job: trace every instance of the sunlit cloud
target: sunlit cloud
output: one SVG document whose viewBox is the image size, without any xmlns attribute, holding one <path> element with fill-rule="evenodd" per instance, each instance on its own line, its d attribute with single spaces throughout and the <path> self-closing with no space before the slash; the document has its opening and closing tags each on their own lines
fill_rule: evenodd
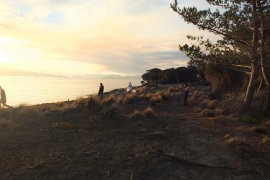
<svg viewBox="0 0 270 180">
<path fill-rule="evenodd" d="M 199 32 L 194 26 L 185 24 L 169 7 L 171 1 L 167 0 L 107 0 L 93 1 L 79 0 L 75 1 L 71 0 L 41 0 L 37 1 L 29 0 L 12 1 L 8 0 L 0 0 L 0 64 L 6 66 L 12 62 L 14 69 L 23 70 L 60 75 L 97 74 L 117 74 L 121 75 L 136 74 L 141 74 L 151 67 L 168 68 L 174 66 L 185 66 L 188 59 L 178 51 L 178 44 L 187 42 L 185 36 L 191 32 L 196 32 L 197 35 L 204 35 L 204 32 Z M 199 2 L 194 0 L 195 4 Z"/>
</svg>

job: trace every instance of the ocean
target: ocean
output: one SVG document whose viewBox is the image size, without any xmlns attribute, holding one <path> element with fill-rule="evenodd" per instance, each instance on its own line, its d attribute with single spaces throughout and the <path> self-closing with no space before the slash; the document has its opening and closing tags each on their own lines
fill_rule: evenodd
<svg viewBox="0 0 270 180">
<path fill-rule="evenodd" d="M 1 87 L 5 90 L 7 98 L 7 104 L 12 106 L 16 106 L 21 104 L 25 104 L 29 105 L 56 102 L 69 100 L 73 100 L 79 97 L 85 97 L 90 94 L 96 94 L 98 91 L 100 83 L 103 83 L 105 92 L 118 88 L 126 88 L 131 81 L 133 86 L 137 86 L 140 85 L 141 79 L 104 79 L 82 78 L 58 77 L 45 77 L 39 76 L 35 77 L 31 76 L 0 76 L 0 83 Z"/>
</svg>

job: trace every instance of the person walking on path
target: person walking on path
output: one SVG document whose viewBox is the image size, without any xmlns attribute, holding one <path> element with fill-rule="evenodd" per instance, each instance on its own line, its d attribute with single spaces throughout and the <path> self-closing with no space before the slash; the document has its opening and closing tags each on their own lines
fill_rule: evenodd
<svg viewBox="0 0 270 180">
<path fill-rule="evenodd" d="M 188 84 L 185 84 L 183 93 L 184 97 L 184 105 L 187 105 L 189 92 L 189 88 Z"/>
<path fill-rule="evenodd" d="M 99 98 L 102 99 L 103 99 L 104 87 L 102 83 L 100 83 L 98 94 Z"/>
<path fill-rule="evenodd" d="M 0 109 L 2 104 L 4 105 L 2 106 L 6 106 L 6 94 L 4 88 L 3 90 L 1 86 L 0 85 L 0 89 L 1 93 L 0 91 L 1 98 L 0 103 Z"/>
</svg>

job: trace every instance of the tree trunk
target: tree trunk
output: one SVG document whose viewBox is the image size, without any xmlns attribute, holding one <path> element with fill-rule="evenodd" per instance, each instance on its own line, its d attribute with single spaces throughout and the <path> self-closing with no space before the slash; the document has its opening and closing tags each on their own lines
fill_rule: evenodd
<svg viewBox="0 0 270 180">
<path fill-rule="evenodd" d="M 256 92 L 256 95 L 258 95 L 262 86 L 263 82 L 263 80 L 264 80 L 262 76 L 260 76 L 259 81 L 259 85 Z"/>
<path fill-rule="evenodd" d="M 265 82 L 267 86 L 267 96 L 265 106 L 263 109 L 264 114 L 265 113 L 268 113 L 270 109 L 270 80 L 269 73 L 270 73 L 268 69 L 267 68 L 266 64 L 265 51 L 265 42 L 266 38 L 265 29 L 265 19 L 263 10 L 262 5 L 260 1 L 258 1 L 258 7 L 260 14 L 260 55 L 261 71 Z"/>
<path fill-rule="evenodd" d="M 243 111 L 245 111 L 249 109 L 251 105 L 252 99 L 253 101 L 253 96 L 256 88 L 258 84 L 258 72 L 257 68 L 254 64 L 250 66 L 252 67 L 252 69 L 249 82 L 246 93 L 243 107 L 242 108 Z"/>
<path fill-rule="evenodd" d="M 247 89 L 245 99 L 242 109 L 242 111 L 245 111 L 249 109 L 250 108 L 254 93 L 257 86 L 258 78 L 258 55 L 257 51 L 258 39 L 258 30 L 257 15 L 257 11 L 256 13 L 257 7 L 256 0 L 253 0 L 252 3 L 252 18 L 253 16 L 252 22 L 253 20 L 252 29 L 252 43 L 250 47 L 251 68 L 250 80 Z"/>
</svg>

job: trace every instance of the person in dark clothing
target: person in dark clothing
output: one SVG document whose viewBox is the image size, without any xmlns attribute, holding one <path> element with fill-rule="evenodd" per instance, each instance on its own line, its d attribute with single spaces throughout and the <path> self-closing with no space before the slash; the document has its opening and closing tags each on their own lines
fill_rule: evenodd
<svg viewBox="0 0 270 180">
<path fill-rule="evenodd" d="M 189 88 L 188 84 L 185 84 L 183 93 L 184 97 L 184 105 L 187 105 L 188 98 L 189 92 Z"/>
<path fill-rule="evenodd" d="M 100 99 L 103 99 L 104 87 L 102 83 L 100 83 L 99 92 L 98 90 L 98 95 Z"/>
</svg>

